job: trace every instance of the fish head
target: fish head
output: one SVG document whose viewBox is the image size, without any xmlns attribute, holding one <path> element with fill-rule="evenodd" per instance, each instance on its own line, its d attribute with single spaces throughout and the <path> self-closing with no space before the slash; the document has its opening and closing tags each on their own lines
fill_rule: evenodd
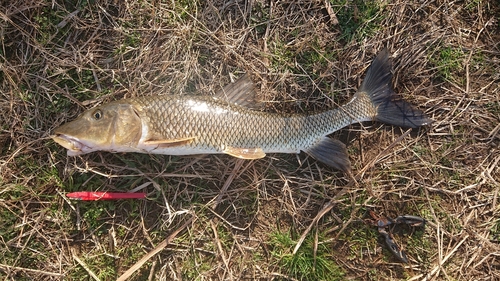
<svg viewBox="0 0 500 281">
<path fill-rule="evenodd" d="M 131 151 L 135 148 L 141 137 L 142 133 L 142 125 L 139 110 L 129 103 L 125 102 L 113 102 L 86 111 L 80 115 L 75 120 L 65 124 L 55 129 L 51 137 L 54 141 L 67 149 L 67 154 L 70 156 L 80 155 L 95 151 L 109 151 L 113 152 L 124 151 Z"/>
</svg>

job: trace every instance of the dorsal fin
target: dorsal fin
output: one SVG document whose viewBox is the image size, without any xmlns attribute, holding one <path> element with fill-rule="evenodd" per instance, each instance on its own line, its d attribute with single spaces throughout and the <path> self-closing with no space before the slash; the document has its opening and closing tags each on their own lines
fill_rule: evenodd
<svg viewBox="0 0 500 281">
<path fill-rule="evenodd" d="M 250 78 L 250 75 L 244 74 L 243 76 L 233 83 L 228 84 L 222 89 L 215 94 L 216 98 L 224 100 L 231 103 L 250 108 L 258 108 L 262 107 L 262 104 L 256 101 L 256 94 L 254 84 Z"/>
</svg>

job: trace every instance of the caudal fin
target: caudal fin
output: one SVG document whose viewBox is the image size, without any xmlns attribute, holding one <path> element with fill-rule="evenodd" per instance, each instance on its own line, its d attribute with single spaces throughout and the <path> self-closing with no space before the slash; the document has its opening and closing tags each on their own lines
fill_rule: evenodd
<svg viewBox="0 0 500 281">
<path fill-rule="evenodd" d="M 433 120 L 425 116 L 423 112 L 414 108 L 407 102 L 401 99 L 393 90 L 391 85 L 392 81 L 391 64 L 388 59 L 389 55 L 386 48 L 377 55 L 372 63 L 360 88 L 359 91 L 367 93 L 377 109 L 377 114 L 375 120 L 385 123 L 403 127 L 415 128 L 432 123 Z"/>
</svg>

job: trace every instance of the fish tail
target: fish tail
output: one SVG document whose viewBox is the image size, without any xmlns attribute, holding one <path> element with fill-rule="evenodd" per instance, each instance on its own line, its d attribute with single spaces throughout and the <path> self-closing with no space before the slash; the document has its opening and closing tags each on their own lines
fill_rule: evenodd
<svg viewBox="0 0 500 281">
<path fill-rule="evenodd" d="M 374 120 L 393 125 L 404 127 L 415 128 L 432 123 L 433 120 L 429 118 L 421 111 L 413 107 L 407 102 L 401 99 L 393 90 L 391 85 L 392 79 L 392 75 L 391 70 L 392 66 L 388 59 L 389 55 L 388 51 L 384 49 L 377 56 L 372 63 L 358 92 L 365 92 L 370 98 L 377 111 Z"/>
</svg>

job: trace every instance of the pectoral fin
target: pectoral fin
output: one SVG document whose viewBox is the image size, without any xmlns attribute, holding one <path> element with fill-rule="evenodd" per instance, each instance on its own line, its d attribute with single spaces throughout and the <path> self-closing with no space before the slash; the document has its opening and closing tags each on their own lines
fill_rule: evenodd
<svg viewBox="0 0 500 281">
<path fill-rule="evenodd" d="M 245 159 L 259 159 L 265 157 L 266 154 L 264 152 L 261 148 L 236 148 L 227 146 L 223 151 L 225 153 L 238 158 Z"/>
<path fill-rule="evenodd" d="M 350 162 L 345 145 L 341 142 L 327 137 L 325 137 L 320 140 L 313 146 L 305 150 L 305 152 L 315 159 L 337 169 L 347 173 L 351 170 L 351 166 Z"/>
<path fill-rule="evenodd" d="M 184 145 L 189 143 L 195 139 L 194 137 L 188 137 L 190 138 L 170 139 L 149 139 L 144 141 L 144 144 L 149 145 L 158 145 L 158 147 L 171 147 Z"/>
</svg>

